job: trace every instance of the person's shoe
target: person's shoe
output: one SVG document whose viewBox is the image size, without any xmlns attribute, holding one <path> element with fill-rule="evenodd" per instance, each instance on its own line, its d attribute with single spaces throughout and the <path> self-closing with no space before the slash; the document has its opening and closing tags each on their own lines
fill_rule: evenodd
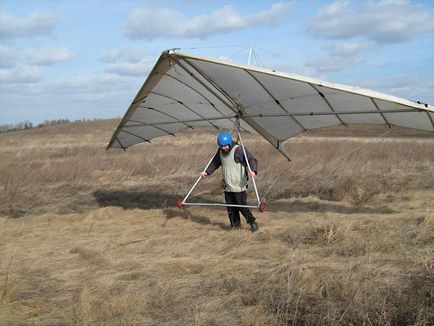
<svg viewBox="0 0 434 326">
<path fill-rule="evenodd" d="M 233 230 L 237 230 L 241 228 L 241 226 L 239 225 L 233 225 L 235 226 L 231 226 L 232 231 Z"/>
<path fill-rule="evenodd" d="M 252 222 L 251 224 L 250 222 L 251 230 L 252 232 L 256 232 L 259 228 L 258 224 L 256 222 Z"/>
</svg>

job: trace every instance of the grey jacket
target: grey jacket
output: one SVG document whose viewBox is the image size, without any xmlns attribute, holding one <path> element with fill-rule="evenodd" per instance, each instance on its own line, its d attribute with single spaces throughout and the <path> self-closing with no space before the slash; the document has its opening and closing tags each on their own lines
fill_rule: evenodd
<svg viewBox="0 0 434 326">
<path fill-rule="evenodd" d="M 205 172 L 209 175 L 210 175 L 221 166 L 220 152 L 219 154 L 220 149 L 219 148 Z M 236 163 L 242 164 L 246 169 L 247 172 L 248 170 L 247 165 L 241 145 L 235 150 L 234 157 L 234 159 Z M 246 149 L 245 148 L 251 170 L 255 172 L 257 174 L 258 167 L 258 163 L 256 158 Z"/>
</svg>

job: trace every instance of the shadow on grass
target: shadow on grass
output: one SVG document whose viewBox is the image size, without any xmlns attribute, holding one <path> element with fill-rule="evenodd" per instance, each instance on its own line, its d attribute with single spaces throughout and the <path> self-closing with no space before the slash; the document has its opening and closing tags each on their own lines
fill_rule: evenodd
<svg viewBox="0 0 434 326">
<path fill-rule="evenodd" d="M 217 226 L 224 230 L 230 230 L 230 226 L 229 225 L 222 222 L 215 222 L 211 221 L 208 217 L 197 215 L 192 214 L 192 212 L 187 209 L 170 208 L 162 210 L 166 216 L 166 220 L 163 226 L 165 226 L 165 225 L 169 219 L 176 217 L 180 217 L 186 220 L 188 220 L 192 221 L 196 223 L 207 225 L 212 225 Z M 226 211 L 224 211 L 224 214 L 226 214 Z"/>
<path fill-rule="evenodd" d="M 391 214 L 395 211 L 388 207 L 384 206 L 375 207 L 361 206 L 345 206 L 337 204 L 318 202 L 314 201 L 310 202 L 299 200 L 289 202 L 278 201 L 267 204 L 267 211 L 274 212 L 282 211 L 289 212 L 332 212 L 344 214 L 363 214 L 367 213 L 372 214 Z"/>
<path fill-rule="evenodd" d="M 152 209 L 162 209 L 166 217 L 165 225 L 169 219 L 176 217 L 180 217 L 187 220 L 187 219 L 196 223 L 214 225 L 226 230 L 230 227 L 221 222 L 214 222 L 205 216 L 194 215 L 188 208 L 179 209 L 177 206 L 177 201 L 181 199 L 179 195 L 173 194 L 168 194 L 163 192 L 151 191 L 132 191 L 110 190 L 98 190 L 93 193 L 94 197 L 99 206 L 103 207 L 110 206 L 117 206 L 126 209 L 134 209 L 136 208 L 145 210 Z M 195 202 L 209 202 L 209 200 L 195 196 Z M 222 210 L 225 215 L 227 210 Z"/>
<path fill-rule="evenodd" d="M 103 207 L 108 206 L 117 206 L 126 209 L 134 209 L 136 208 L 145 210 L 152 209 L 162 209 L 166 217 L 165 225 L 170 218 L 179 217 L 197 223 L 207 225 L 214 225 L 226 230 L 230 227 L 222 222 L 215 222 L 206 216 L 196 215 L 188 208 L 179 209 L 176 202 L 180 199 L 179 195 L 156 191 L 132 191 L 110 190 L 97 190 L 93 195 L 99 206 Z M 295 200 L 290 202 L 283 201 L 271 202 L 267 204 L 267 211 L 272 212 L 277 212 L 281 211 L 289 213 L 298 212 L 332 212 L 344 214 L 390 214 L 394 212 L 392 209 L 383 206 L 379 207 L 349 206 L 323 202 Z M 206 207 L 210 210 L 220 210 L 222 215 L 226 217 L 226 212 L 225 208 Z M 199 197 L 195 197 L 195 202 L 209 202 L 209 199 Z M 258 211 L 252 209 L 253 215 L 260 215 Z"/>
<path fill-rule="evenodd" d="M 103 207 L 110 206 L 117 206 L 126 209 L 132 209 L 136 208 L 143 209 L 162 209 L 170 207 L 177 207 L 177 200 L 181 198 L 178 195 L 155 191 L 134 191 L 112 190 L 98 190 L 93 193 L 94 197 L 99 206 Z"/>
</svg>

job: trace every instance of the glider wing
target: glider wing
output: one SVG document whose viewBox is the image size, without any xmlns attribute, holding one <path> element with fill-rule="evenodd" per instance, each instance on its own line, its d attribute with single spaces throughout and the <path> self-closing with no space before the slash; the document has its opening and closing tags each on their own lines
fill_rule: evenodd
<svg viewBox="0 0 434 326">
<path fill-rule="evenodd" d="M 239 117 L 241 130 L 259 133 L 286 157 L 282 144 L 286 140 L 307 130 L 337 125 L 364 124 L 381 124 L 401 126 L 434 132 L 434 106 L 403 99 L 373 91 L 321 81 L 316 79 L 249 66 L 238 65 L 206 58 L 166 51 L 163 52 L 115 131 L 107 148 L 127 148 L 138 143 L 147 142 L 156 137 L 174 134 L 187 128 L 209 126 L 219 129 L 231 129 Z"/>
</svg>

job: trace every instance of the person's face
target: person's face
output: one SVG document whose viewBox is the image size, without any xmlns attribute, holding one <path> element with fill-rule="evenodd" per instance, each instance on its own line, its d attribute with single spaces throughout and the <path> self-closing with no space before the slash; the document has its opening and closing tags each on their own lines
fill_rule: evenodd
<svg viewBox="0 0 434 326">
<path fill-rule="evenodd" d="M 230 150 L 230 146 L 228 145 L 223 145 L 225 146 L 220 146 L 220 149 L 225 152 L 228 152 Z"/>
</svg>

